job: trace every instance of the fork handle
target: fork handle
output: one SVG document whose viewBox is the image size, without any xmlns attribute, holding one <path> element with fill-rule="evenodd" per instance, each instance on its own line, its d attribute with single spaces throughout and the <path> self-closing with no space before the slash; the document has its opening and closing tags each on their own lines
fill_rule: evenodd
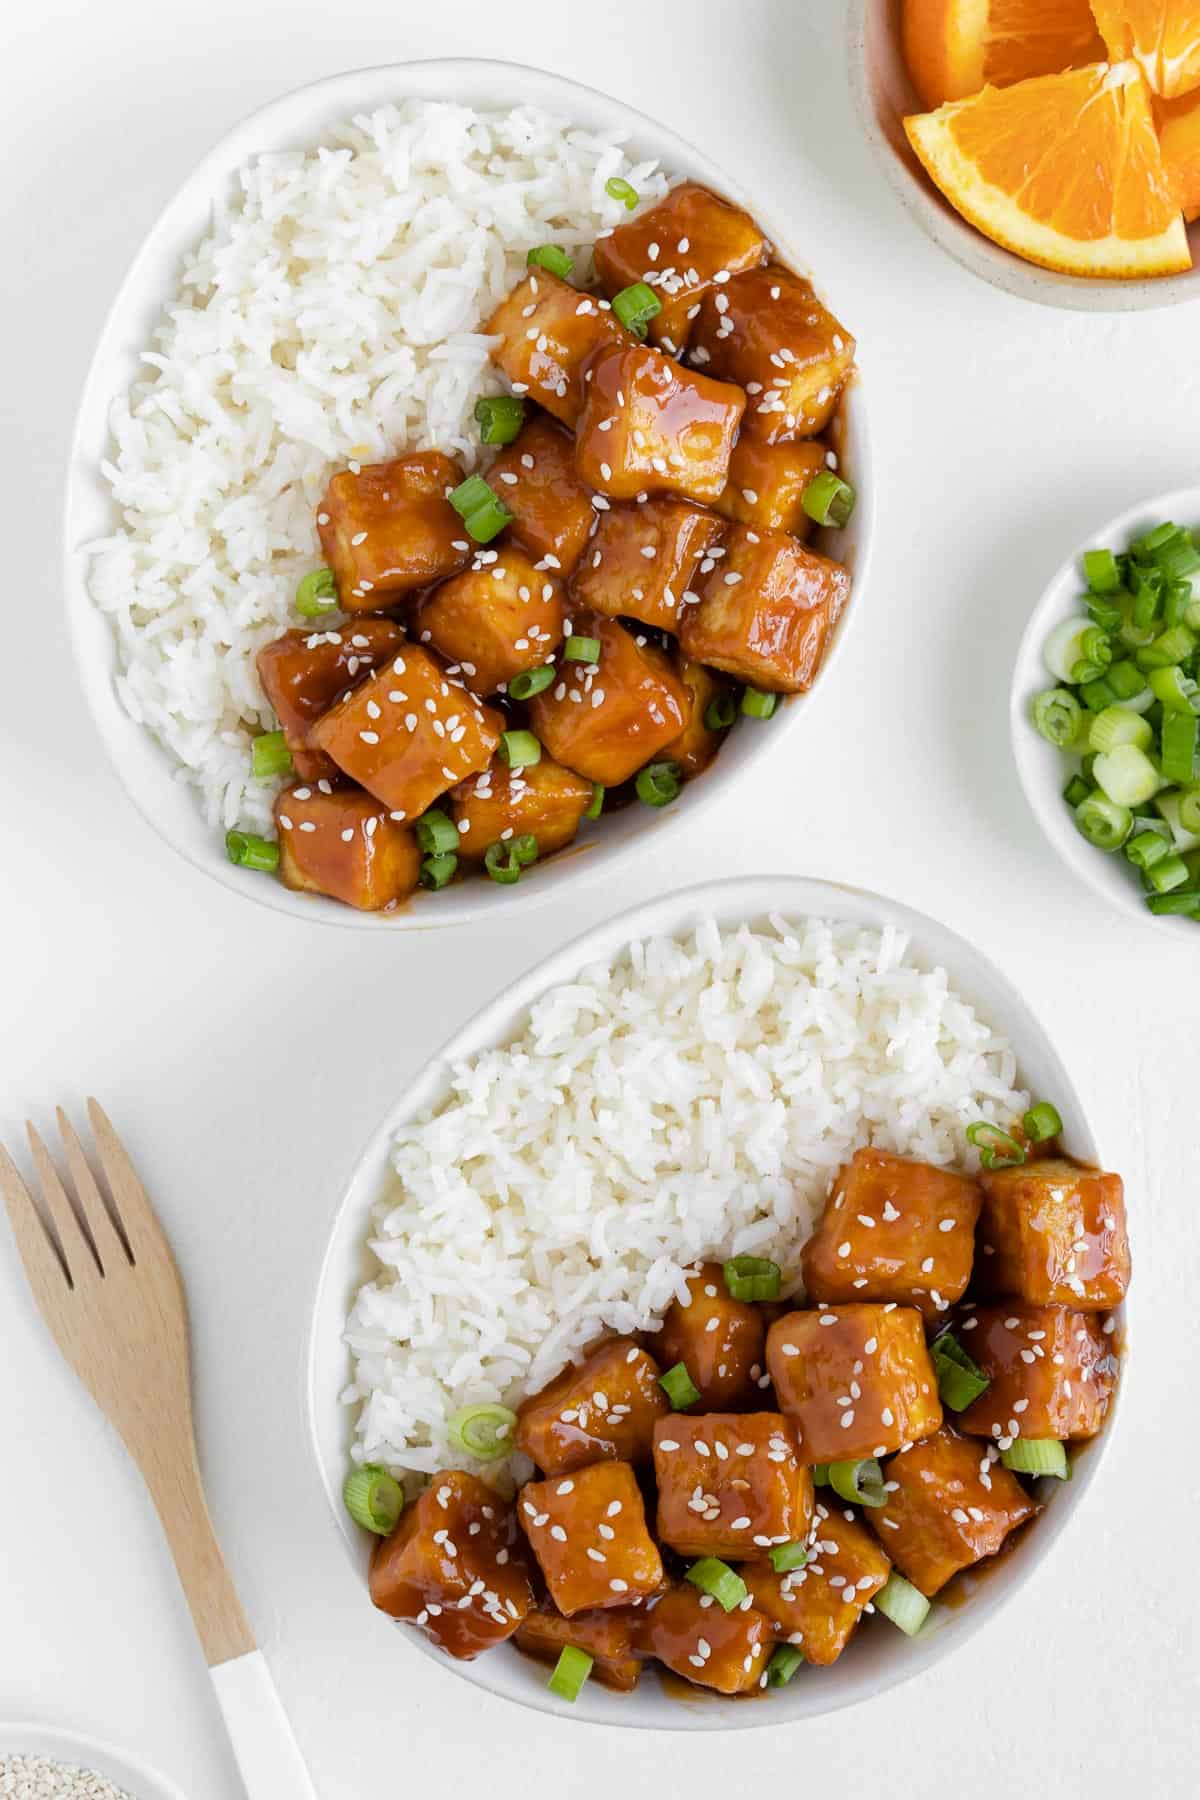
<svg viewBox="0 0 1200 1800">
<path fill-rule="evenodd" d="M 257 1650 L 211 1667 L 210 1674 L 249 1800 L 278 1800 L 285 1795 L 291 1800 L 317 1800 L 316 1792 L 303 1761 L 265 1658 Z"/>
</svg>

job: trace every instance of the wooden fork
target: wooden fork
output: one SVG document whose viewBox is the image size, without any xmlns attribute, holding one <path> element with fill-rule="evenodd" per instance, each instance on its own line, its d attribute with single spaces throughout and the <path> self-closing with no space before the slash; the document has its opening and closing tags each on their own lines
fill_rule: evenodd
<svg viewBox="0 0 1200 1800">
<path fill-rule="evenodd" d="M 202 1488 L 194 1436 L 186 1299 L 175 1259 L 127 1153 L 100 1105 L 91 1098 L 88 1110 L 109 1197 L 103 1196 L 76 1132 L 61 1107 L 56 1115 L 74 1195 L 70 1194 L 34 1125 L 27 1127 L 42 1203 L 40 1211 L 7 1152 L 0 1144 L 0 1184 L 27 1276 L 40 1311 L 64 1356 L 118 1432 L 143 1476 L 162 1522 L 250 1800 L 317 1800 L 266 1663 L 257 1647 L 216 1540 Z"/>
</svg>

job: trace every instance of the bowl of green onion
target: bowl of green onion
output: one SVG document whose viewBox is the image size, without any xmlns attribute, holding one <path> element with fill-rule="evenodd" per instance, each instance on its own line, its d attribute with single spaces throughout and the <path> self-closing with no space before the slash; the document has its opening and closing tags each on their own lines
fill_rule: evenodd
<svg viewBox="0 0 1200 1800">
<path fill-rule="evenodd" d="M 1123 911 L 1164 930 L 1189 933 L 1200 948 L 1200 536 L 1200 486 L 1142 501 L 1094 534 L 1061 565 L 1032 614 L 1018 653 L 1010 702 L 1011 733 L 1018 774 L 1038 822 L 1061 858 L 1092 888 Z"/>
</svg>

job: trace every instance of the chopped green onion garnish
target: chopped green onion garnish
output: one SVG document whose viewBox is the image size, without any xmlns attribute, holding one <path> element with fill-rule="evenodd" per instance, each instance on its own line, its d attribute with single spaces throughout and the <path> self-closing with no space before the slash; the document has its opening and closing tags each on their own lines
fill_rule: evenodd
<svg viewBox="0 0 1200 1800">
<path fill-rule="evenodd" d="M 777 1573 L 783 1574 L 802 1567 L 808 1562 L 808 1552 L 806 1544 L 798 1540 L 782 1545 L 777 1545 L 768 1552 L 770 1562 Z"/>
<path fill-rule="evenodd" d="M 297 611 L 304 617 L 314 618 L 339 610 L 336 585 L 332 570 L 325 566 L 309 572 L 298 584 L 294 602 Z"/>
<path fill-rule="evenodd" d="M 594 1661 L 592 1656 L 575 1646 L 567 1645 L 563 1649 L 547 1685 L 550 1691 L 572 1704 L 577 1698 L 593 1667 Z"/>
<path fill-rule="evenodd" d="M 519 673 L 509 681 L 507 690 L 510 697 L 517 701 L 524 701 L 541 692 L 553 683 L 557 672 L 553 665 L 544 665 L 536 669 Z"/>
<path fill-rule="evenodd" d="M 1040 1143 L 1060 1136 L 1063 1130 L 1063 1122 L 1060 1114 L 1051 1103 L 1043 1101 L 1037 1103 L 1023 1115 L 1022 1125 L 1027 1138 L 1034 1143 Z"/>
<path fill-rule="evenodd" d="M 826 1463 L 820 1463 L 812 1467 L 811 1475 L 815 1487 L 829 1485 L 829 1471 L 830 1465 Z"/>
<path fill-rule="evenodd" d="M 966 1134 L 967 1140 L 980 1151 L 981 1161 L 986 1169 L 991 1170 L 1020 1165 L 1026 1160 L 1024 1147 L 1010 1134 L 990 1121 L 978 1120 L 967 1127 Z"/>
<path fill-rule="evenodd" d="M 456 872 L 458 859 L 455 854 L 444 853 L 428 856 L 422 861 L 420 873 L 421 886 L 437 891 L 448 884 Z"/>
<path fill-rule="evenodd" d="M 480 428 L 480 440 L 485 445 L 505 445 L 513 442 L 520 433 L 525 418 L 525 402 L 517 396 L 480 397 L 475 404 L 474 417 Z"/>
<path fill-rule="evenodd" d="M 503 732 L 500 737 L 499 755 L 508 766 L 524 768 L 537 764 L 541 760 L 542 748 L 536 736 L 528 730 L 515 729 Z"/>
<path fill-rule="evenodd" d="M 1087 739 L 1091 751 L 1104 753 L 1122 744 L 1131 743 L 1144 750 L 1153 743 L 1153 729 L 1149 722 L 1142 716 L 1114 703 L 1105 705 L 1090 722 Z"/>
<path fill-rule="evenodd" d="M 448 1433 L 452 1443 L 461 1451 L 482 1460 L 493 1460 L 509 1454 L 513 1447 L 517 1416 L 515 1412 L 497 1403 L 480 1403 L 467 1406 L 454 1413 L 448 1421 Z"/>
<path fill-rule="evenodd" d="M 1099 598 L 1093 593 L 1089 593 L 1086 597 L 1087 610 L 1093 622 L 1107 632 L 1115 632 L 1121 624 L 1124 616 L 1119 606 Z"/>
<path fill-rule="evenodd" d="M 546 244 L 531 249 L 527 254 L 527 267 L 541 267 L 565 280 L 571 273 L 574 265 L 572 259 L 558 245 Z"/>
<path fill-rule="evenodd" d="M 593 820 L 599 818 L 603 810 L 606 788 L 598 783 L 593 783 L 592 797 L 583 815 L 586 819 Z"/>
<path fill-rule="evenodd" d="M 873 1606 L 908 1636 L 914 1636 L 925 1621 L 930 1610 L 930 1601 L 901 1576 L 893 1571 L 882 1589 L 874 1597 Z"/>
<path fill-rule="evenodd" d="M 468 534 L 478 542 L 488 542 L 512 522 L 512 512 L 482 477 L 474 473 L 450 493 L 450 503 L 463 519 Z"/>
<path fill-rule="evenodd" d="M 1128 807 L 1117 804 L 1099 793 L 1091 793 L 1075 808 L 1075 821 L 1082 835 L 1096 848 L 1109 852 L 1117 851 L 1128 837 L 1133 825 L 1133 815 Z"/>
<path fill-rule="evenodd" d="M 930 1353 L 938 1380 L 939 1395 L 944 1406 L 955 1412 L 962 1412 L 989 1387 L 990 1381 L 949 1331 L 934 1341 L 930 1348 Z"/>
<path fill-rule="evenodd" d="M 875 1458 L 834 1462 L 829 1465 L 829 1483 L 837 1494 L 849 1504 L 859 1504 L 869 1507 L 883 1506 L 887 1499 L 882 1468 Z"/>
<path fill-rule="evenodd" d="M 494 842 L 485 853 L 484 863 L 486 871 L 492 879 L 503 885 L 512 884 L 519 880 L 522 869 L 537 861 L 538 849 L 536 838 L 531 834 L 524 834 L 511 840 Z"/>
<path fill-rule="evenodd" d="M 1198 735 L 1200 723 L 1190 709 L 1187 713 L 1170 712 L 1163 719 L 1161 729 L 1161 767 L 1164 780 L 1184 786 L 1190 783 L 1196 770 Z"/>
<path fill-rule="evenodd" d="M 1178 820 L 1181 829 L 1187 833 L 1200 834 L 1200 784 L 1190 785 L 1177 796 Z"/>
<path fill-rule="evenodd" d="M 685 1365 L 681 1361 L 659 1377 L 659 1382 L 667 1395 L 673 1409 L 681 1411 L 695 1404 L 700 1398 L 700 1393 L 692 1381 Z"/>
<path fill-rule="evenodd" d="M 1058 748 L 1064 748 L 1074 740 L 1082 721 L 1082 710 L 1074 694 L 1067 689 L 1060 687 L 1041 692 L 1034 699 L 1032 705 L 1032 721 L 1039 734 Z"/>
<path fill-rule="evenodd" d="M 1150 644 L 1135 651 L 1135 656 L 1138 666 L 1148 671 L 1186 660 L 1193 654 L 1197 643 L 1196 637 L 1186 626 L 1176 625 L 1154 638 Z"/>
<path fill-rule="evenodd" d="M 1140 832 L 1125 844 L 1124 853 L 1127 859 L 1140 870 L 1144 871 L 1170 854 L 1170 841 L 1167 835 L 1158 830 L 1148 830 Z"/>
<path fill-rule="evenodd" d="M 1158 894 L 1164 894 L 1184 886 L 1189 880 L 1189 871 L 1181 856 L 1172 852 L 1166 857 L 1156 861 L 1152 865 L 1145 873 L 1146 883 Z"/>
<path fill-rule="evenodd" d="M 847 524 L 854 510 L 856 495 L 855 488 L 830 470 L 825 470 L 815 476 L 803 491 L 802 506 L 807 515 L 820 526 L 841 528 Z"/>
<path fill-rule="evenodd" d="M 605 190 L 610 197 L 621 202 L 630 210 L 634 209 L 639 201 L 639 196 L 637 191 L 625 178 L 613 176 L 606 181 Z"/>
<path fill-rule="evenodd" d="M 1193 715 L 1193 699 L 1197 692 L 1197 684 L 1177 664 L 1164 668 L 1157 668 L 1148 673 L 1147 682 L 1156 699 L 1161 703 L 1165 711 Z"/>
<path fill-rule="evenodd" d="M 648 765 L 639 772 L 636 778 L 635 786 L 638 797 L 643 803 L 656 808 L 670 804 L 678 797 L 682 785 L 678 765 L 673 762 L 656 762 Z"/>
<path fill-rule="evenodd" d="M 740 1255 L 725 1262 L 723 1266 L 725 1285 L 731 1297 L 739 1301 L 772 1301 L 778 1298 L 781 1290 L 781 1270 L 774 1261 L 746 1255 Z"/>
<path fill-rule="evenodd" d="M 764 692 L 748 686 L 743 693 L 740 709 L 743 715 L 762 720 L 770 719 L 777 708 L 778 698 L 777 694 Z"/>
<path fill-rule="evenodd" d="M 611 302 L 612 310 L 624 326 L 639 339 L 645 338 L 649 322 L 662 310 L 662 303 L 658 296 L 647 283 L 639 281 L 632 284 L 618 292 Z"/>
<path fill-rule="evenodd" d="M 389 1535 L 398 1522 L 405 1506 L 404 1488 L 381 1465 L 367 1464 L 353 1470 L 346 1478 L 343 1488 L 343 1502 L 351 1517 L 363 1528 L 381 1536 Z"/>
<path fill-rule="evenodd" d="M 416 821 L 415 832 L 419 848 L 430 856 L 458 852 L 459 834 L 453 821 L 440 809 L 430 808 Z"/>
<path fill-rule="evenodd" d="M 1130 699 L 1144 692 L 1147 686 L 1146 677 L 1131 660 L 1123 660 L 1113 663 L 1107 671 L 1105 679 L 1116 695 L 1118 699 L 1125 700 Z"/>
<path fill-rule="evenodd" d="M 728 729 L 735 721 L 737 714 L 737 708 L 732 696 L 726 693 L 720 695 L 711 701 L 706 708 L 703 722 L 706 729 L 713 732 Z"/>
<path fill-rule="evenodd" d="M 1177 891 L 1164 895 L 1152 895 L 1147 898 L 1147 907 L 1155 915 L 1170 915 L 1191 916 L 1200 919 L 1200 889 L 1191 888 L 1187 891 Z"/>
<path fill-rule="evenodd" d="M 1097 549 L 1085 552 L 1083 558 L 1084 576 L 1091 591 L 1098 594 L 1108 594 L 1119 590 L 1122 584 L 1115 554 L 1110 549 Z"/>
<path fill-rule="evenodd" d="M 1003 1465 L 1014 1472 L 1037 1476 L 1051 1476 L 1069 1480 L 1070 1468 L 1064 1445 L 1055 1439 L 1028 1439 L 1018 1438 L 1000 1455 Z"/>
<path fill-rule="evenodd" d="M 1063 791 L 1063 797 L 1069 806 L 1075 808 L 1090 796 L 1092 790 L 1086 781 L 1076 774 L 1068 781 Z"/>
<path fill-rule="evenodd" d="M 1097 755 L 1093 767 L 1093 778 L 1105 795 L 1120 808 L 1130 808 L 1151 800 L 1163 784 L 1158 772 L 1145 751 L 1132 744 L 1122 744 L 1108 752 Z"/>
<path fill-rule="evenodd" d="M 258 835 L 230 829 L 226 834 L 225 842 L 228 859 L 237 866 L 263 872 L 275 872 L 279 867 L 279 845 Z"/>
<path fill-rule="evenodd" d="M 707 1557 L 694 1563 L 687 1569 L 685 1578 L 702 1592 L 712 1596 L 726 1613 L 731 1612 L 747 1597 L 748 1589 L 742 1578 L 724 1562 L 717 1558 Z"/>
<path fill-rule="evenodd" d="M 767 1666 L 766 1677 L 769 1686 L 778 1688 L 788 1684 L 805 1661 L 802 1651 L 795 1645 L 785 1644 L 779 1646 L 773 1653 Z"/>
<path fill-rule="evenodd" d="M 586 663 L 596 663 L 600 660 L 601 650 L 601 643 L 598 638 L 580 635 L 572 635 L 565 640 L 563 654 L 565 660 Z"/>
<path fill-rule="evenodd" d="M 290 773 L 293 766 L 283 730 L 258 735 L 253 739 L 251 749 L 252 770 L 254 777 L 261 780 Z"/>
</svg>

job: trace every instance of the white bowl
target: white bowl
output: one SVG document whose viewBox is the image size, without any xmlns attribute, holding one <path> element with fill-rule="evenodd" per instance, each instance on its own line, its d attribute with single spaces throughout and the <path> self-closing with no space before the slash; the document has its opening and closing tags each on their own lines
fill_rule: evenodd
<svg viewBox="0 0 1200 1800">
<path fill-rule="evenodd" d="M 308 1363 L 310 1425 L 319 1471 L 366 1615 L 368 1543 L 347 1517 L 340 1498 L 352 1440 L 352 1414 L 339 1400 L 350 1370 L 342 1333 L 352 1296 L 373 1271 L 365 1244 L 371 1207 L 387 1187 L 389 1145 L 398 1126 L 447 1094 L 452 1063 L 508 1041 L 522 1029 L 531 1005 L 547 988 L 573 979 L 587 963 L 615 958 L 630 941 L 656 934 L 679 935 L 709 917 L 726 926 L 776 915 L 838 918 L 874 927 L 892 925 L 910 934 L 917 963 L 942 965 L 957 989 L 1016 1049 L 1020 1081 L 1030 1092 L 1052 1098 L 1063 1118 L 1065 1145 L 1082 1160 L 1101 1162 L 1100 1149 L 1073 1084 L 1044 1030 L 1022 997 L 974 947 L 939 923 L 898 903 L 862 890 L 812 879 L 764 876 L 698 886 L 645 904 L 582 936 L 512 984 L 451 1040 L 391 1109 L 360 1157 L 336 1216 L 315 1300 Z M 816 1671 L 756 1703 L 731 1704 L 697 1690 L 685 1706 L 648 1671 L 634 1695 L 615 1695 L 589 1682 L 575 1706 L 565 1707 L 546 1692 L 546 1669 L 506 1646 L 467 1664 L 452 1662 L 409 1627 L 396 1634 L 396 1657 L 429 1654 L 443 1668 L 510 1700 L 579 1720 L 658 1729 L 727 1729 L 788 1722 L 828 1713 L 869 1698 L 915 1675 L 961 1647 L 1020 1586 L 1063 1529 L 1094 1478 L 1112 1421 L 1076 1460 L 1074 1480 L 1055 1494 L 1047 1512 L 1013 1554 L 967 1584 L 968 1604 L 936 1608 L 929 1625 L 916 1640 L 875 1628 L 831 1668 Z"/>
<path fill-rule="evenodd" d="M 1160 308 L 1193 300 L 1200 296 L 1200 268 L 1174 276 L 1139 280 L 1088 279 L 1043 269 L 1000 247 L 960 216 L 927 175 L 902 129 L 904 116 L 925 110 L 915 91 L 905 65 L 899 31 L 900 0 L 851 0 L 849 38 L 850 80 L 860 121 L 890 184 L 912 216 L 942 249 L 975 275 L 1017 297 L 1060 308 L 1098 312 L 1118 312 Z M 1194 256 L 1200 261 L 1200 225 L 1195 224 L 1188 230 Z"/>
<path fill-rule="evenodd" d="M 1085 586 L 1079 570 L 1083 551 L 1094 547 L 1125 551 L 1132 540 L 1166 519 L 1193 528 L 1200 527 L 1200 485 L 1175 490 L 1136 505 L 1090 534 L 1066 559 L 1046 587 L 1029 620 L 1017 654 L 1010 697 L 1010 729 L 1014 759 L 1024 792 L 1045 836 L 1065 863 L 1093 890 L 1128 915 L 1160 932 L 1171 931 L 1200 947 L 1200 925 L 1188 918 L 1150 914 L 1137 873 L 1121 855 L 1102 852 L 1083 839 L 1062 796 L 1071 766 L 1068 758 L 1039 735 L 1029 718 L 1033 696 L 1057 684 L 1042 661 L 1042 650 L 1049 633 L 1058 623 L 1080 609 L 1078 603 Z"/>
<path fill-rule="evenodd" d="M 80 1734 L 38 1724 L 0 1724 L 0 1758 L 22 1755 L 49 1758 L 95 1771 L 137 1800 L 185 1800 L 180 1789 L 139 1759 L 127 1752 Z"/>
<path fill-rule="evenodd" d="M 860 611 L 873 518 L 874 491 L 862 388 L 853 383 L 843 406 L 841 451 L 859 493 L 850 525 L 822 546 L 850 566 L 855 588 L 813 695 L 788 702 L 765 731 L 740 721 L 714 767 L 672 807 L 659 810 L 634 805 L 604 821 L 577 848 L 528 873 L 517 888 L 474 878 L 391 914 L 367 914 L 325 899 L 291 893 L 277 881 L 235 867 L 226 858 L 221 832 L 206 825 L 192 789 L 183 785 L 157 742 L 125 713 L 115 693 L 116 654 L 112 628 L 88 597 L 84 546 L 114 530 L 118 516 L 98 465 L 110 449 L 108 418 L 111 402 L 145 371 L 137 360 L 176 285 L 181 259 L 210 229 L 214 200 L 229 191 L 236 171 L 258 153 L 313 144 L 336 122 L 393 100 L 410 97 L 448 98 L 483 109 L 535 103 L 594 129 L 626 131 L 637 157 L 657 157 L 667 171 L 708 183 L 752 211 L 793 267 L 808 266 L 788 244 L 793 232 L 814 260 L 811 270 L 836 309 L 853 316 L 853 298 L 837 290 L 837 239 L 815 243 L 801 201 L 787 220 L 773 218 L 690 143 L 623 103 L 560 77 L 514 64 L 476 59 L 442 59 L 354 71 L 304 87 L 266 106 L 226 136 L 190 176 L 157 221 L 130 268 L 104 327 L 83 393 L 70 455 L 65 518 L 65 582 L 70 626 L 86 698 L 115 769 L 133 802 L 162 838 L 225 886 L 296 918 L 365 929 L 390 930 L 456 925 L 560 892 L 633 848 L 698 817 L 705 802 L 778 755 L 832 675 L 849 627 Z"/>
</svg>

